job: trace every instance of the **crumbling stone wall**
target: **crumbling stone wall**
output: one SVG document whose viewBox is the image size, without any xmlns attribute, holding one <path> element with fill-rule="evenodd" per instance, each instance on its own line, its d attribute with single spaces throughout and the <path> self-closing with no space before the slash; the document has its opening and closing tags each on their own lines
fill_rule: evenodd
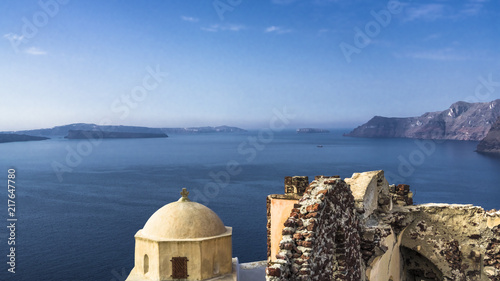
<svg viewBox="0 0 500 281">
<path fill-rule="evenodd" d="M 500 249 L 498 229 L 499 218 L 497 213 L 487 212 L 482 208 L 469 205 L 426 204 L 409 207 L 412 222 L 407 226 L 402 235 L 402 246 L 411 249 L 427 258 L 442 272 L 443 280 L 500 280 Z"/>
<path fill-rule="evenodd" d="M 270 264 L 267 270 L 267 280 L 273 281 L 282 280 L 347 280 L 358 281 L 363 280 L 362 265 L 360 249 L 360 225 L 354 206 L 354 199 L 347 184 L 339 178 L 329 177 L 318 177 L 309 186 L 304 195 L 294 207 L 283 229 L 283 238 L 280 244 L 280 251 L 277 256 L 277 262 Z"/>
<path fill-rule="evenodd" d="M 486 211 L 482 208 L 469 205 L 435 204 L 413 205 L 412 193 L 408 185 L 389 185 L 382 170 L 373 172 L 357 173 L 344 181 L 337 177 L 318 177 L 307 187 L 302 197 L 295 193 L 303 190 L 303 183 L 299 184 L 300 188 L 290 179 L 285 181 L 285 192 L 291 192 L 284 195 L 272 195 L 267 199 L 278 196 L 300 198 L 293 206 L 289 204 L 286 213 L 291 215 L 280 218 L 283 223 L 278 253 L 266 270 L 268 281 L 329 280 L 412 281 L 416 280 L 463 281 L 500 281 L 500 211 Z"/>
<path fill-rule="evenodd" d="M 393 204 L 395 204 L 401 206 L 413 205 L 413 194 L 410 190 L 410 186 L 405 184 L 401 184 L 397 185 L 390 185 L 389 189 L 392 199 Z"/>
<path fill-rule="evenodd" d="M 266 199 L 266 204 L 267 214 L 266 212 L 267 218 L 267 226 L 266 224 L 267 232 L 267 257 L 270 257 L 271 253 L 271 198 L 268 196 Z"/>
<path fill-rule="evenodd" d="M 305 192 L 309 184 L 308 177 L 306 176 L 295 176 L 293 177 L 285 177 L 285 194 L 292 194 L 303 195 Z"/>
<path fill-rule="evenodd" d="M 496 281 L 500 281 L 500 225 L 498 225 L 492 228 L 493 238 L 491 239 L 486 247 L 486 250 L 484 255 L 484 259 L 485 271 L 490 279 Z"/>
<path fill-rule="evenodd" d="M 389 227 L 380 227 L 368 228 L 364 227 L 361 232 L 361 246 L 360 244 L 362 258 L 365 264 L 371 264 L 375 258 L 380 256 L 384 254 L 388 249 L 388 247 L 382 243 L 387 237 L 393 233 L 392 229 Z"/>
</svg>

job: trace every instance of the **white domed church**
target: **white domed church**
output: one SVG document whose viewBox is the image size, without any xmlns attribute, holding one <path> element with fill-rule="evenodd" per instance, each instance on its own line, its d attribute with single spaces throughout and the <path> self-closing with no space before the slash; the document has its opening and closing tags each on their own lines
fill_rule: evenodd
<svg viewBox="0 0 500 281">
<path fill-rule="evenodd" d="M 236 266 L 238 260 L 232 258 L 232 228 L 225 226 L 219 217 L 212 210 L 201 204 L 188 200 L 188 193 L 185 187 L 181 193 L 182 197 L 178 201 L 165 205 L 154 213 L 145 224 L 144 228 L 138 231 L 135 236 L 135 265 L 126 281 L 147 281 L 182 280 L 237 280 Z"/>
</svg>

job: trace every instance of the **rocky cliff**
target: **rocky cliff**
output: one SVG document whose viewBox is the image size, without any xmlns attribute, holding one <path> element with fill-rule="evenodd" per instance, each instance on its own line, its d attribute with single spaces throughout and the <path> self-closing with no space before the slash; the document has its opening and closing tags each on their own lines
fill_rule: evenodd
<svg viewBox="0 0 500 281">
<path fill-rule="evenodd" d="M 345 136 L 358 137 L 402 138 L 437 139 L 464 140 L 478 141 L 483 139 L 487 134 L 492 126 L 500 115 L 500 98 L 494 101 L 483 103 L 469 103 L 460 101 L 451 105 L 449 109 L 443 111 L 426 113 L 419 117 L 395 118 L 376 116 L 366 123 L 358 127 Z"/>
<path fill-rule="evenodd" d="M 21 134 L 0 134 L 0 143 L 13 142 L 35 141 L 44 140 L 49 139 L 45 137 L 40 137 L 27 135 Z"/>
<path fill-rule="evenodd" d="M 496 153 L 500 154 L 500 119 L 499 117 L 494 125 L 493 125 L 488 133 L 484 139 L 478 144 L 477 149 L 478 152 L 492 153 Z"/>
</svg>

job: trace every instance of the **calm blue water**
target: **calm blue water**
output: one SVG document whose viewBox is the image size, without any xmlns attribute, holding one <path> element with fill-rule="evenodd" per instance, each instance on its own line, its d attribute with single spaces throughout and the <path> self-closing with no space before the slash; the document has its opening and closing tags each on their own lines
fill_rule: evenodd
<svg viewBox="0 0 500 281">
<path fill-rule="evenodd" d="M 293 132 L 282 132 L 255 145 L 248 138 L 258 138 L 258 131 L 241 134 L 173 135 L 166 139 L 106 140 L 91 146 L 86 141 L 57 139 L 39 142 L 0 144 L 0 173 L 2 221 L 5 226 L 0 228 L 0 254 L 3 258 L 0 280 L 123 280 L 133 267 L 134 235 L 154 212 L 162 206 L 179 198 L 181 187 L 187 187 L 191 197 L 213 209 L 227 225 L 233 227 L 233 254 L 243 262 L 266 259 L 266 195 L 283 192 L 283 180 L 284 176 L 305 175 L 311 179 L 316 175 L 337 175 L 348 177 L 354 172 L 383 169 L 392 183 L 408 183 L 414 191 L 416 203 L 436 202 L 469 203 L 482 206 L 486 209 L 500 208 L 500 159 L 475 153 L 476 142 L 431 142 L 425 151 L 410 139 L 367 139 L 341 137 L 342 133 L 350 130 L 336 130 L 329 134 L 298 135 Z M 15 168 L 17 189 L 16 274 L 7 273 L 7 172 L 8 168 Z M 53 163 L 67 166 L 60 181 L 54 171 Z M 237 175 L 227 173 L 227 162 L 236 164 Z M 80 159 L 71 156 L 67 149 L 83 154 Z M 221 184 L 217 185 L 211 175 L 216 174 Z"/>
</svg>

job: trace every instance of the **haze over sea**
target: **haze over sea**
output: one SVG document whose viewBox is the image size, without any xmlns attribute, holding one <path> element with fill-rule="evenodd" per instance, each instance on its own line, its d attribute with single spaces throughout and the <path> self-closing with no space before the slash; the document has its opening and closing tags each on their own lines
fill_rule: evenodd
<svg viewBox="0 0 500 281">
<path fill-rule="evenodd" d="M 412 187 L 416 204 L 432 202 L 467 203 L 481 206 L 486 209 L 499 208 L 500 188 L 500 159 L 474 152 L 477 142 L 446 141 L 442 142 L 426 141 L 425 150 L 412 139 L 375 139 L 342 137 L 349 129 L 332 131 L 327 134 L 297 134 L 293 131 L 285 131 L 264 136 L 259 142 L 259 131 L 234 134 L 173 135 L 165 139 L 136 139 L 104 140 L 91 148 L 71 170 L 63 172 L 61 182 L 52 168 L 54 162 L 67 165 L 68 148 L 76 151 L 85 141 L 59 138 L 36 142 L 5 143 L 0 145 L 0 177 L 4 185 L 2 196 L 7 201 L 7 169 L 16 168 L 16 211 L 18 219 L 16 233 L 16 275 L 1 270 L 0 280 L 120 280 L 124 280 L 133 266 L 134 248 L 134 235 L 154 212 L 164 205 L 178 199 L 182 187 L 189 188 L 191 198 L 205 204 L 216 212 L 227 226 L 233 226 L 233 255 L 243 262 L 266 259 L 266 195 L 282 193 L 284 176 L 303 175 L 312 180 L 315 175 L 339 175 L 343 178 L 349 177 L 355 172 L 384 169 L 391 184 L 407 183 Z M 238 164 L 234 167 L 238 173 L 227 178 L 227 163 Z M 1 241 L 7 241 L 7 231 L 4 226 L 1 230 Z M 223 183 L 218 185 L 213 179 L 214 175 Z M 2 261 L 7 261 L 4 251 Z"/>
</svg>

